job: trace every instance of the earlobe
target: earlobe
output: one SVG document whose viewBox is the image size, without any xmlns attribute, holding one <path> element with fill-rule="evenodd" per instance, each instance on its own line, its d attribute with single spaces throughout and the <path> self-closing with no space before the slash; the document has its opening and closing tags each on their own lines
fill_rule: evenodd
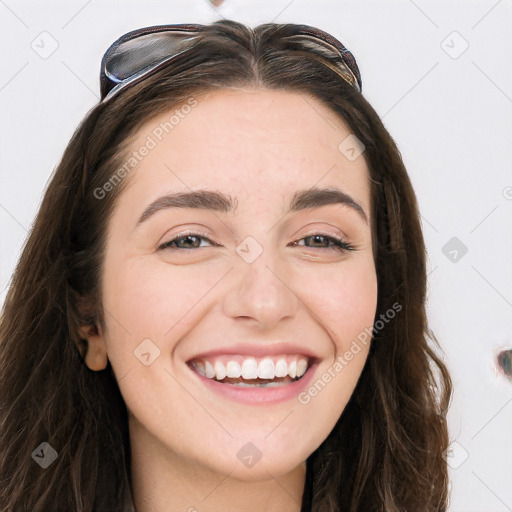
<svg viewBox="0 0 512 512">
<path fill-rule="evenodd" d="M 91 326 L 82 326 L 78 329 L 80 338 L 87 341 L 85 356 L 82 355 L 87 366 L 93 371 L 99 371 L 104 370 L 107 366 L 108 360 L 106 346 L 103 335 L 99 327 Z"/>
</svg>

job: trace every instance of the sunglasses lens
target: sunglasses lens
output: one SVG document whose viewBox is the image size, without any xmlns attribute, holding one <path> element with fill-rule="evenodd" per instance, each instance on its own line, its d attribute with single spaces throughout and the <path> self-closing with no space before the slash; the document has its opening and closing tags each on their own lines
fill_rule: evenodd
<svg viewBox="0 0 512 512">
<path fill-rule="evenodd" d="M 117 90 L 135 82 L 140 78 L 148 75 L 192 46 L 192 41 L 198 37 L 198 31 L 168 30 L 159 32 L 153 32 L 122 40 L 112 46 L 104 56 L 102 64 L 102 73 L 100 79 L 103 99 L 113 88 Z"/>
<path fill-rule="evenodd" d="M 336 70 L 343 78 L 347 82 L 360 91 L 361 91 L 361 81 L 358 67 L 351 53 L 339 43 L 339 46 L 333 44 L 318 36 L 314 36 L 310 34 L 299 34 L 301 35 L 290 36 L 285 39 L 291 41 L 295 40 L 302 46 L 307 46 L 317 53 L 323 54 L 326 58 L 331 59 L 337 57 L 336 65 L 339 69 Z"/>
<path fill-rule="evenodd" d="M 106 65 L 110 78 L 114 78 L 118 82 L 124 80 L 161 62 L 179 53 L 190 46 L 190 41 L 198 36 L 185 32 L 163 32 L 158 34 L 153 33 L 140 36 L 135 39 L 129 40 L 119 45 L 110 55 Z"/>
</svg>

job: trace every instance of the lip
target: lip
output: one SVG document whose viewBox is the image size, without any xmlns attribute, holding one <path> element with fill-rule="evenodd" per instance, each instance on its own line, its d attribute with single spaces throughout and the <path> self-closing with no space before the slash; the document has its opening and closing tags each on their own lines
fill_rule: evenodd
<svg viewBox="0 0 512 512">
<path fill-rule="evenodd" d="M 270 344 L 260 343 L 253 344 L 245 343 L 236 344 L 225 347 L 221 347 L 217 349 L 198 353 L 187 359 L 187 364 L 196 359 L 207 359 L 213 357 L 224 355 L 235 355 L 260 357 L 271 356 L 276 356 L 284 354 L 297 355 L 307 357 L 313 363 L 318 362 L 318 356 L 309 350 L 309 348 L 301 346 L 297 344 L 284 342 Z"/>
<path fill-rule="evenodd" d="M 283 385 L 279 387 L 242 387 L 226 383 L 222 383 L 214 379 L 210 379 L 202 375 L 195 371 L 187 365 L 189 369 L 200 381 L 206 388 L 223 397 L 241 403 L 252 405 L 265 405 L 281 403 L 297 398 L 298 394 L 306 388 L 314 376 L 318 363 L 313 358 L 311 363 L 306 372 L 300 379 L 289 384 Z"/>
</svg>

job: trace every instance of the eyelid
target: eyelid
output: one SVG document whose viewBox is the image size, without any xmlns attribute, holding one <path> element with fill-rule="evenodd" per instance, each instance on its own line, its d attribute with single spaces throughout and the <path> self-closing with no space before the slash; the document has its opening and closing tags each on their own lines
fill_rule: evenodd
<svg viewBox="0 0 512 512">
<path fill-rule="evenodd" d="M 329 232 L 328 233 L 329 229 L 317 228 L 312 228 L 301 237 L 306 237 L 315 234 L 321 234 L 325 236 L 331 236 L 334 238 L 341 239 L 346 242 L 348 237 L 339 229 L 339 233 L 333 232 Z M 203 237 L 208 239 L 213 242 L 210 237 L 211 235 L 204 231 L 200 231 L 200 228 L 189 228 L 172 235 L 173 239 L 188 235 L 199 235 Z M 300 229 L 295 232 L 300 234 Z"/>
<path fill-rule="evenodd" d="M 303 238 L 317 234 L 319 234 L 325 236 L 329 236 L 338 239 L 340 239 L 346 242 L 348 237 L 343 233 L 339 230 L 339 232 L 338 233 L 327 228 L 326 229 L 320 228 L 313 228 L 310 230 L 304 235 L 301 237 Z"/>
</svg>

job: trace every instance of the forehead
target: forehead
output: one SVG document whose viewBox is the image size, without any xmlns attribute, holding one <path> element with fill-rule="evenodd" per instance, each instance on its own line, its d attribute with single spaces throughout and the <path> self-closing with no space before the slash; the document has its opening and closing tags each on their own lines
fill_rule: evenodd
<svg viewBox="0 0 512 512">
<path fill-rule="evenodd" d="M 274 204 L 279 195 L 282 205 L 295 190 L 316 186 L 341 188 L 353 196 L 369 211 L 369 189 L 367 168 L 364 158 L 348 159 L 342 150 L 344 142 L 351 133 L 347 124 L 333 111 L 316 98 L 297 92 L 252 88 L 216 90 L 193 98 L 158 115 L 142 125 L 128 145 L 128 155 L 141 152 L 144 147 L 151 148 L 137 162 L 130 178 L 141 195 L 151 196 L 158 193 L 180 190 L 189 191 L 195 188 L 210 188 L 222 191 L 235 197 L 252 196 L 271 197 Z"/>
</svg>

